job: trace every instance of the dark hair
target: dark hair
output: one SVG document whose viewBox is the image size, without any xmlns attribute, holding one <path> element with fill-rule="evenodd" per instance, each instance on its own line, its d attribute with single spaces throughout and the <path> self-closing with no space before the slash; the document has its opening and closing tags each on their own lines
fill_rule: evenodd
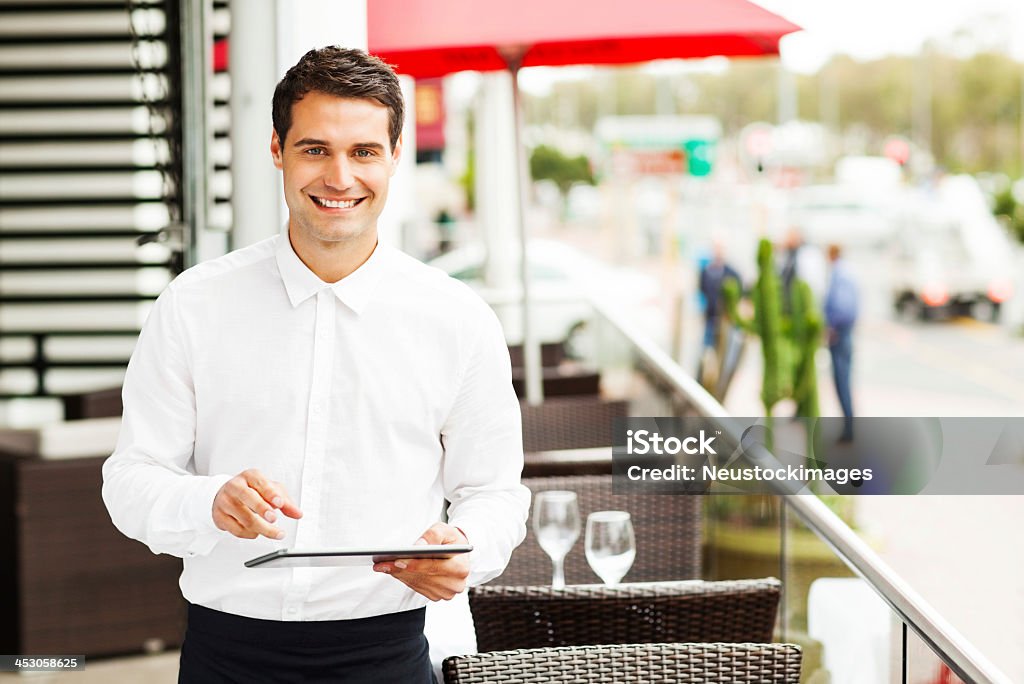
<svg viewBox="0 0 1024 684">
<path fill-rule="evenodd" d="M 309 51 L 289 70 L 277 85 L 273 96 L 272 115 L 274 129 L 282 145 L 292 122 L 292 105 L 310 92 L 314 91 L 345 98 L 371 99 L 388 108 L 389 116 L 389 138 L 393 150 L 402 130 L 404 118 L 404 102 L 399 81 L 391 66 L 380 59 L 361 50 L 328 46 Z"/>
</svg>

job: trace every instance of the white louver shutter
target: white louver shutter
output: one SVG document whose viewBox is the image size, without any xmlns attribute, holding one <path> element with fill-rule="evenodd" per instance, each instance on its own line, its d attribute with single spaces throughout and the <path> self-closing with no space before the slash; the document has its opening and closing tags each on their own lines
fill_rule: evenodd
<svg viewBox="0 0 1024 684">
<path fill-rule="evenodd" d="M 0 1 L 0 401 L 37 397 L 54 403 L 56 397 L 119 386 L 138 332 L 156 296 L 184 266 L 180 225 L 182 210 L 180 8 L 175 0 Z M 230 229 L 229 77 L 225 70 L 210 81 L 215 110 L 211 111 L 213 176 L 210 180 L 209 228 Z M 230 25 L 227 1 L 207 0 L 215 41 L 225 40 Z M 223 41 L 216 52 L 226 54 Z"/>
</svg>

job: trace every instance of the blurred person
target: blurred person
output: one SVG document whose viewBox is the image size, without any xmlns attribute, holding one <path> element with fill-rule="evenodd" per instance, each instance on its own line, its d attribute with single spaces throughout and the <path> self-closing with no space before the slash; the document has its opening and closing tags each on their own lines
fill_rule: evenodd
<svg viewBox="0 0 1024 684">
<path fill-rule="evenodd" d="M 141 333 L 124 381 L 122 429 L 116 449 L 104 466 L 103 497 L 115 526 L 154 551 L 184 558 L 180 587 L 189 604 L 179 682 L 292 681 L 432 682 L 433 674 L 423 631 L 424 606 L 499 575 L 524 535 L 530 492 L 519 483 L 523 461 L 519 404 L 513 391 L 508 351 L 497 317 L 470 288 L 378 241 L 377 223 L 402 151 L 403 98 L 392 68 L 359 50 L 328 47 L 306 53 L 274 90 L 270 152 L 280 170 L 289 213 L 287 232 L 190 269 L 173 281 L 158 299 Z M 278 549 L 468 543 L 474 552 L 447 559 L 401 560 L 347 568 L 248 569 L 242 562 Z"/>
<path fill-rule="evenodd" d="M 820 307 L 826 293 L 827 279 L 827 265 L 820 249 L 805 242 L 801 229 L 793 225 L 787 232 L 783 241 L 784 253 L 780 276 L 782 282 L 784 314 L 791 313 L 791 297 L 793 281 L 798 278 L 807 283 L 814 298 L 815 306 Z"/>
<path fill-rule="evenodd" d="M 456 221 L 453 215 L 449 212 L 447 208 L 441 208 L 434 218 L 434 222 L 437 228 L 438 238 L 437 255 L 442 255 L 448 253 L 454 247 L 454 238 Z"/>
<path fill-rule="evenodd" d="M 742 286 L 740 275 L 726 260 L 724 243 L 720 240 L 714 240 L 710 259 L 701 269 L 699 275 L 699 290 L 703 298 L 703 311 L 705 324 L 702 349 L 698 365 L 697 376 L 698 382 L 703 380 L 706 369 L 706 360 L 712 352 L 719 349 L 720 335 L 725 307 L 723 287 L 727 280 L 734 280 L 738 286 Z"/>
<path fill-rule="evenodd" d="M 859 292 L 854 277 L 842 256 L 842 250 L 839 245 L 833 244 L 828 246 L 828 258 L 830 265 L 829 283 L 824 305 L 827 340 L 831 357 L 834 383 L 844 418 L 840 442 L 849 442 L 853 440 L 853 411 L 851 387 L 851 371 L 853 351 L 852 334 L 859 312 Z"/>
</svg>

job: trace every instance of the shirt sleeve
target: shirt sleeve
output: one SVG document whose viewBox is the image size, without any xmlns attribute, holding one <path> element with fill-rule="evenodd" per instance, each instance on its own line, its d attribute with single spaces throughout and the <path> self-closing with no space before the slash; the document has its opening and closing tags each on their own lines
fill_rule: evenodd
<svg viewBox="0 0 1024 684">
<path fill-rule="evenodd" d="M 519 402 L 513 389 L 509 354 L 500 325 L 495 315 L 481 301 L 481 314 L 452 410 L 442 430 L 441 438 L 445 450 L 443 475 L 446 497 L 450 502 L 448 523 L 461 529 L 475 549 L 470 556 L 469 585 L 481 584 L 501 574 L 508 562 L 513 550 L 524 540 L 531 493 L 520 481 L 523 464 L 522 433 Z"/>
<path fill-rule="evenodd" d="M 122 392 L 124 409 L 121 429 L 116 449 L 104 464 L 102 495 L 114 525 L 125 535 L 147 544 L 154 553 L 165 553 L 183 557 L 208 554 L 226 533 L 216 527 L 212 518 L 212 504 L 217 492 L 231 477 L 226 475 L 204 476 L 195 474 L 193 456 L 196 422 L 196 401 L 172 284 L 158 299 L 141 333 L 127 370 Z"/>
</svg>

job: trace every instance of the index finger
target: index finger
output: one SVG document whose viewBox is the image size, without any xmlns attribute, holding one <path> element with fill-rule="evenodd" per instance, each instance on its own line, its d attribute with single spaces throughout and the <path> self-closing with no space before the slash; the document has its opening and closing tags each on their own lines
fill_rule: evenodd
<svg viewBox="0 0 1024 684">
<path fill-rule="evenodd" d="M 287 517 L 298 518 L 302 516 L 302 512 L 292 500 L 283 486 L 266 478 L 259 470 L 253 469 L 245 472 L 245 478 L 248 485 L 254 490 L 268 503 L 274 507 L 280 509 Z"/>
</svg>

